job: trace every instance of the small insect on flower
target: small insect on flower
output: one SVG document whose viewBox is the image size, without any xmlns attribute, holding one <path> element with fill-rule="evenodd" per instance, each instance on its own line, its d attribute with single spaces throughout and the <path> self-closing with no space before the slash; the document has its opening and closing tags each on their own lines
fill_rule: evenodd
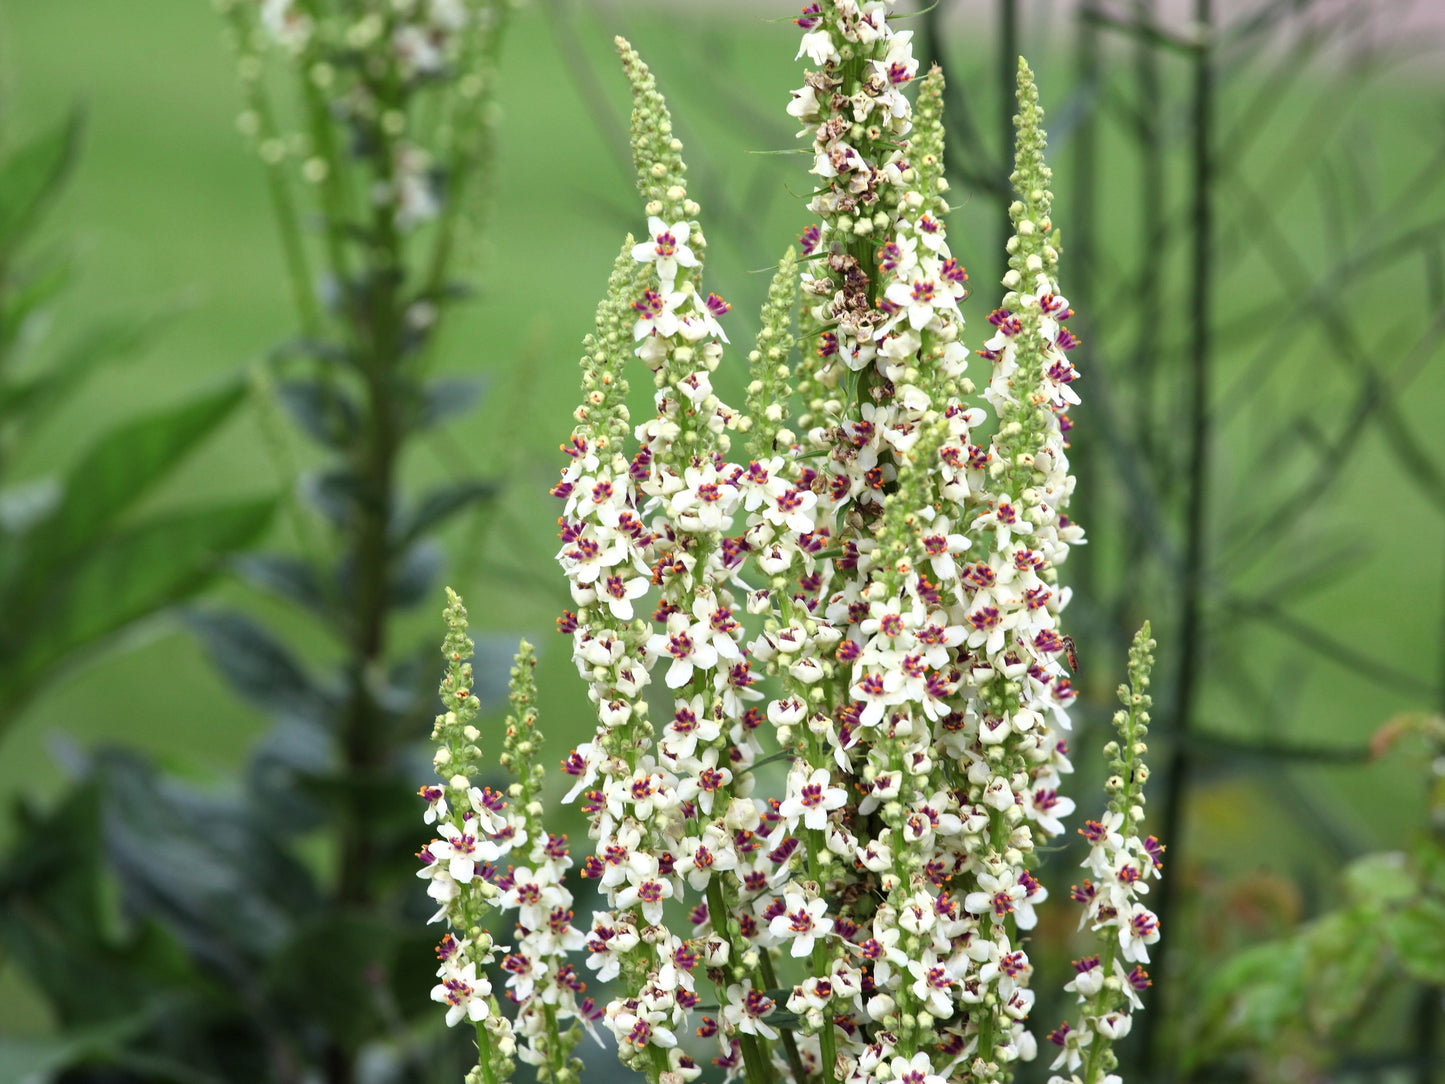
<svg viewBox="0 0 1445 1084">
<path fill-rule="evenodd" d="M 1071 671 L 1076 677 L 1078 674 L 1078 664 L 1076 646 L 1074 641 L 1070 635 L 1063 635 L 1062 640 Z"/>
</svg>

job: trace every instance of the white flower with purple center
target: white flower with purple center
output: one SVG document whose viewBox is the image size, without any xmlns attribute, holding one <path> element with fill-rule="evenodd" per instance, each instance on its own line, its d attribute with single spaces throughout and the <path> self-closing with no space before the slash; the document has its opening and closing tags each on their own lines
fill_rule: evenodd
<svg viewBox="0 0 1445 1084">
<path fill-rule="evenodd" d="M 913 1055 L 911 1059 L 900 1056 L 894 1057 L 891 1063 L 892 1075 L 898 1084 L 946 1084 L 945 1078 L 934 1072 L 929 1055 L 925 1052 L 920 1052 Z"/>
<path fill-rule="evenodd" d="M 694 891 L 703 891 L 714 873 L 728 872 L 737 868 L 737 856 L 730 837 L 726 835 L 715 825 L 709 824 L 700 837 L 689 837 L 683 840 L 682 847 L 683 854 L 678 860 L 676 870 L 683 874 Z"/>
<path fill-rule="evenodd" d="M 741 496 L 735 486 L 722 475 L 710 461 L 700 466 L 688 466 L 683 473 L 684 487 L 672 496 L 670 507 L 673 520 L 678 527 L 690 531 L 719 533 L 726 530 L 739 503 Z"/>
<path fill-rule="evenodd" d="M 1136 963 L 1149 963 L 1147 946 L 1156 943 L 1161 935 L 1157 916 L 1141 904 L 1136 903 L 1128 910 L 1118 915 L 1119 937 L 1123 958 Z"/>
<path fill-rule="evenodd" d="M 710 743 L 717 740 L 721 732 L 719 722 L 705 710 L 703 696 L 695 696 L 688 699 L 679 698 L 675 702 L 675 714 L 665 729 L 663 743 L 667 754 L 675 758 L 687 758 L 693 756 L 699 741 Z"/>
<path fill-rule="evenodd" d="M 431 990 L 432 1000 L 449 1005 L 445 1021 L 450 1028 L 465 1018 L 475 1023 L 486 1019 L 489 1013 L 488 999 L 492 990 L 485 976 L 479 977 L 476 972 L 476 964 L 471 961 L 460 967 L 453 966 L 449 960 L 437 974 L 443 980 Z"/>
<path fill-rule="evenodd" d="M 646 594 L 650 586 L 649 577 L 619 572 L 610 572 L 605 576 L 600 578 L 595 585 L 596 594 L 608 607 L 614 618 L 624 621 L 631 621 L 634 616 L 633 601 Z"/>
<path fill-rule="evenodd" d="M 681 291 L 659 291 L 648 288 L 641 298 L 633 303 L 633 308 L 639 315 L 634 327 L 634 339 L 639 340 L 655 335 L 667 338 L 677 334 L 679 329 L 678 309 L 685 303 L 688 295 Z"/>
<path fill-rule="evenodd" d="M 885 292 L 886 299 L 898 307 L 899 313 L 890 322 L 890 326 L 906 316 L 910 328 L 916 331 L 925 329 L 941 310 L 957 310 L 957 300 L 946 282 L 941 282 L 939 277 L 928 265 L 933 261 L 925 261 L 909 279 L 892 283 Z"/>
<path fill-rule="evenodd" d="M 438 830 L 445 840 L 431 843 L 428 849 L 437 861 L 447 863 L 447 871 L 454 880 L 463 884 L 469 883 L 475 875 L 476 866 L 481 863 L 494 861 L 500 857 L 501 851 L 493 842 L 477 838 L 474 833 L 479 830 L 472 818 L 468 816 L 463 818 L 463 828 L 451 823 L 442 824 Z"/>
<path fill-rule="evenodd" d="M 657 659 L 666 656 L 672 659 L 665 681 L 668 688 L 677 689 L 692 680 L 695 669 L 711 669 L 717 665 L 718 653 L 712 642 L 712 633 L 707 622 L 691 622 L 687 613 L 674 613 L 669 615 L 665 633 L 654 634 L 647 642 L 646 651 Z"/>
<path fill-rule="evenodd" d="M 731 310 L 731 305 L 716 293 L 709 293 L 706 299 L 695 293 L 693 297 L 693 312 L 687 316 L 688 324 L 697 329 L 696 336 L 685 328 L 684 336 L 693 341 L 707 336 L 711 336 L 725 343 L 730 341 L 718 321 Z"/>
<path fill-rule="evenodd" d="M 672 293 L 679 267 L 697 267 L 700 263 L 688 244 L 691 234 L 691 224 L 684 220 L 669 226 L 656 216 L 650 216 L 648 222 L 649 241 L 635 245 L 632 251 L 633 258 L 638 261 L 655 264 L 658 277 L 666 293 Z"/>
<path fill-rule="evenodd" d="M 649 855 L 645 861 L 628 869 L 628 883 L 616 895 L 612 905 L 618 909 L 636 906 L 641 910 L 644 921 L 654 926 L 661 924 L 665 901 L 673 896 L 672 878 L 660 876 L 657 859 Z"/>
<path fill-rule="evenodd" d="M 799 534 L 810 534 L 815 528 L 814 516 L 818 498 L 811 490 L 802 490 L 778 480 L 771 503 L 762 510 L 765 521 L 780 527 L 785 527 Z"/>
<path fill-rule="evenodd" d="M 827 903 L 819 898 L 807 899 L 799 892 L 787 892 L 784 897 L 784 912 L 772 918 L 769 925 L 770 933 L 781 941 L 791 940 L 790 955 L 796 958 L 805 957 L 812 953 L 815 940 L 830 933 L 834 924 L 832 919 L 827 917 Z"/>
<path fill-rule="evenodd" d="M 826 827 L 829 813 L 847 804 L 847 794 L 842 788 L 831 785 L 831 774 L 828 769 L 818 768 L 805 776 L 805 766 L 800 762 L 788 776 L 787 796 L 777 809 L 792 830 L 800 818 L 807 829 L 821 830 Z"/>
<path fill-rule="evenodd" d="M 903 701 L 903 676 L 898 670 L 874 671 L 865 672 L 850 688 L 851 694 L 865 705 L 859 717 L 859 725 L 863 727 L 875 726 L 881 721 L 887 709 Z"/>
<path fill-rule="evenodd" d="M 913 994 L 933 1016 L 943 1019 L 953 1015 L 952 989 L 957 982 L 946 964 L 938 959 L 933 951 L 925 951 L 919 960 L 909 962 L 907 966 L 914 979 L 910 989 Z"/>
<path fill-rule="evenodd" d="M 972 543 L 967 537 L 953 530 L 949 517 L 939 516 L 919 530 L 919 538 L 923 551 L 936 575 L 946 582 L 951 581 L 957 576 L 957 567 L 953 557 L 969 549 Z"/>
</svg>

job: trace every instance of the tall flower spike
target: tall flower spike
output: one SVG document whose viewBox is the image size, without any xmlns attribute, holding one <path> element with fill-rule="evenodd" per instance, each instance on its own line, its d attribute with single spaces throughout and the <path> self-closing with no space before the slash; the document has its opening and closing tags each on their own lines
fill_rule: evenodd
<svg viewBox="0 0 1445 1084">
<path fill-rule="evenodd" d="M 497 904 L 496 865 L 519 841 L 502 796 L 473 784 L 481 760 L 480 733 L 473 723 L 479 709 L 472 687 L 473 674 L 467 612 L 458 594 L 448 587 L 444 618 L 447 628 L 442 650 L 447 667 L 439 691 L 446 711 L 437 717 L 431 738 L 438 746 L 433 761 L 443 785 L 422 786 L 420 794 L 427 806 L 425 819 L 439 834 L 418 855 L 424 865 L 418 875 L 428 881 L 428 893 L 440 906 L 432 921 L 445 919 L 450 929 L 437 947 L 439 981 L 432 991 L 433 999 L 447 1006 L 446 1022 L 451 1027 L 465 1020 L 475 1027 L 480 1056 L 475 1079 L 492 1084 L 510 1077 L 515 1044 L 510 1021 L 500 1013 L 486 972 L 499 951 L 483 924 Z"/>
<path fill-rule="evenodd" d="M 558 1082 L 575 1078 L 580 1065 L 569 1058 L 581 1035 L 580 1021 L 590 1028 L 598 1014 L 567 958 L 585 946 L 585 936 L 573 925 L 572 894 L 565 884 L 565 874 L 572 866 L 566 836 L 551 835 L 544 824 L 541 794 L 546 773 L 536 756 L 542 738 L 536 727 L 535 653 L 531 644 L 523 640 L 516 655 L 510 678 L 510 706 L 500 764 L 516 778 L 507 793 L 516 814 L 509 831 L 526 837 L 526 865 L 511 866 L 497 881 L 502 910 L 516 913 L 515 946 L 501 962 L 510 1000 L 518 1006 L 515 1031 L 524 1044 L 517 1051 L 521 1060 L 538 1067 L 538 1080 Z"/>
<path fill-rule="evenodd" d="M 1087 924 L 1099 936 L 1101 952 L 1074 962 L 1075 976 L 1065 987 L 1083 1007 L 1078 1028 L 1065 1023 L 1049 1037 L 1060 1050 L 1051 1067 L 1072 1074 L 1051 1076 L 1049 1084 L 1098 1084 L 1119 1078 L 1110 1076 L 1117 1063 L 1112 1044 L 1130 1031 L 1133 1012 L 1143 1007 L 1139 995 L 1152 984 L 1143 964 L 1148 962 L 1148 946 L 1159 939 L 1158 919 L 1139 899 L 1149 891 L 1148 881 L 1162 876 L 1164 846 L 1153 836 L 1141 837 L 1148 769 L 1143 762 L 1152 700 L 1148 694 L 1155 644 L 1147 621 L 1132 640 L 1128 664 L 1129 682 L 1117 691 L 1123 707 L 1113 718 L 1120 737 L 1104 747 L 1111 771 L 1105 787 L 1111 799 L 1102 821 L 1088 821 L 1079 831 L 1092 846 L 1083 864 L 1094 877 L 1074 887 L 1072 896 L 1084 909 L 1081 925 Z"/>
</svg>

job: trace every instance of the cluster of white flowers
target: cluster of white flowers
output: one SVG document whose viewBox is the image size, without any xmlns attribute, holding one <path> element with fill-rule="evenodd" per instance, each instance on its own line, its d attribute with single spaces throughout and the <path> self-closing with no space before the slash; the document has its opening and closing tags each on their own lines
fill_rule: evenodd
<svg viewBox="0 0 1445 1084">
<path fill-rule="evenodd" d="M 815 64 L 789 108 L 812 143 L 815 223 L 779 265 L 751 361 L 746 415 L 722 403 L 711 382 L 723 355 L 727 303 L 701 286 L 707 245 L 666 108 L 645 64 L 618 40 L 634 93 L 633 141 L 649 236 L 623 244 L 582 363 L 584 393 L 555 495 L 562 503 L 560 560 L 577 608 L 559 620 L 599 718 L 596 734 L 563 762 L 595 843 L 582 868 L 607 902 L 586 934 L 587 967 L 616 990 L 601 1016 L 626 1061 L 654 1081 L 688 1081 L 701 1073 L 687 1031 L 715 1044 L 713 1062 L 746 1081 L 1005 1081 L 1038 1047 L 1026 1024 L 1034 1001 L 1026 939 L 1047 892 L 1029 869 L 1040 844 L 1064 832 L 1070 685 L 1058 569 L 1083 534 L 1064 514 L 1074 484 L 1066 455 L 1074 340 L 1058 288 L 1041 117 L 1029 68 L 1020 64 L 1017 166 L 1006 294 L 981 355 L 992 369 L 977 395 L 961 336 L 967 276 L 947 246 L 940 74 L 924 77 L 916 109 L 903 92 L 917 75 L 907 32 L 893 33 L 888 1 L 820 0 L 803 10 L 801 52 Z M 624 371 L 636 356 L 653 375 L 655 413 L 637 425 L 629 415 Z M 1107 840 L 1097 858 L 1123 886 L 1117 856 L 1135 845 Z M 1156 931 L 1131 924 L 1119 947 L 1132 960 Z M 792 307 L 801 292 L 800 361 L 792 366 Z M 780 760 L 778 796 L 754 794 Z"/>
</svg>

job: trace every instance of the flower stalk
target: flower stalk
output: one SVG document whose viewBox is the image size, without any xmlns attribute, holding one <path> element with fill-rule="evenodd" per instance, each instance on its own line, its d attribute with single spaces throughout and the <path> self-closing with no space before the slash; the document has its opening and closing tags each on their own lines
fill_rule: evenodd
<svg viewBox="0 0 1445 1084">
<path fill-rule="evenodd" d="M 814 221 L 778 265 L 749 362 L 746 410 L 734 411 L 712 387 L 727 346 L 727 303 L 702 285 L 707 241 L 666 107 L 646 66 L 624 40 L 617 43 L 634 94 L 633 146 L 647 236 L 625 242 L 583 351 L 583 395 L 555 496 L 562 502 L 560 562 L 576 607 L 558 621 L 598 716 L 595 734 L 563 761 L 588 820 L 593 853 L 581 865 L 606 900 L 587 937 L 588 967 L 615 991 L 601 1015 L 625 1062 L 655 1084 L 695 1079 L 698 1036 L 730 1079 L 1004 1083 L 1036 1050 L 1028 941 L 1047 893 L 1033 873 L 1041 844 L 1064 834 L 1072 651 L 1060 620 L 1070 594 L 1058 571 L 1084 535 L 1065 513 L 1075 484 L 1066 452 L 1078 340 L 1067 330 L 1039 99 L 1027 64 L 1018 65 L 1017 153 L 1005 293 L 974 361 L 963 341 L 968 276 L 947 243 L 941 74 L 918 75 L 908 31 L 894 31 L 890 3 L 816 0 L 796 19 L 811 68 L 788 108 L 811 147 Z M 1138 656 L 1114 799 L 1138 822 L 1147 661 Z M 653 376 L 653 415 L 635 423 L 626 409 L 623 367 L 637 358 Z M 1150 935 L 1130 924 L 1119 951 L 1132 960 Z M 1099 1000 L 1085 1014 L 1092 1028 L 1119 1008 Z M 717 1006 L 700 1005 L 699 978 L 716 993 Z"/>
</svg>

